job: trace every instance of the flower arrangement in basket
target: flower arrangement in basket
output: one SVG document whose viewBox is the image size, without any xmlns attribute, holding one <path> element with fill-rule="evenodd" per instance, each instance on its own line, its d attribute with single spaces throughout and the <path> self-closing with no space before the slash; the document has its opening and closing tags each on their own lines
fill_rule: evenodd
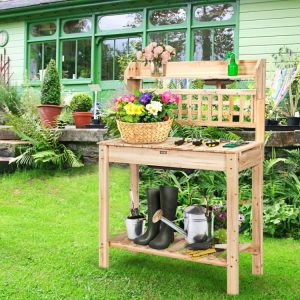
<svg viewBox="0 0 300 300">
<path fill-rule="evenodd" d="M 136 90 L 133 94 L 120 96 L 120 97 L 114 100 L 114 110 L 118 128 L 121 134 L 121 137 L 125 142 L 134 144 L 155 143 L 159 143 L 166 140 L 171 129 L 173 118 L 173 111 L 178 108 L 179 97 L 169 91 L 165 91 L 161 95 L 154 92 L 148 92 L 142 93 Z"/>
<path fill-rule="evenodd" d="M 145 62 L 145 65 L 150 64 L 151 70 L 151 75 L 154 76 L 163 76 L 166 70 L 166 64 L 170 61 L 172 57 L 176 55 L 176 51 L 172 46 L 163 44 L 159 44 L 155 42 L 152 42 L 146 47 L 141 51 L 137 51 L 137 59 L 140 61 Z"/>
</svg>

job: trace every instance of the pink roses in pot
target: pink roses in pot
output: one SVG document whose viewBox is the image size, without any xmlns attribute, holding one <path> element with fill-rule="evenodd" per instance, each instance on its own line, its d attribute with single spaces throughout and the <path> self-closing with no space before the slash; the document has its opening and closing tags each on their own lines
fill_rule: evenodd
<svg viewBox="0 0 300 300">
<path fill-rule="evenodd" d="M 137 51 L 137 59 L 141 61 L 145 62 L 145 65 L 150 64 L 151 66 L 151 71 L 152 75 L 157 76 L 162 74 L 162 66 L 167 64 L 171 59 L 172 57 L 176 55 L 176 51 L 173 47 L 169 45 L 159 44 L 155 42 L 152 42 L 146 47 L 141 51 Z"/>
</svg>

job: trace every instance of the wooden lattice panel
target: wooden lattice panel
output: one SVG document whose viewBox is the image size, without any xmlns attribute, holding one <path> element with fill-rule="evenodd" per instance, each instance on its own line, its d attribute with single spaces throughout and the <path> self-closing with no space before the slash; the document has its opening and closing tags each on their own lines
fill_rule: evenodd
<svg viewBox="0 0 300 300">
<path fill-rule="evenodd" d="M 238 90 L 228 89 L 170 89 L 171 92 L 180 96 L 180 101 L 178 106 L 178 110 L 174 112 L 178 123 L 186 125 L 208 126 L 231 127 L 255 128 L 255 102 L 254 102 L 256 90 L 252 89 L 240 89 Z M 156 93 L 162 93 L 165 89 L 156 89 Z"/>
</svg>

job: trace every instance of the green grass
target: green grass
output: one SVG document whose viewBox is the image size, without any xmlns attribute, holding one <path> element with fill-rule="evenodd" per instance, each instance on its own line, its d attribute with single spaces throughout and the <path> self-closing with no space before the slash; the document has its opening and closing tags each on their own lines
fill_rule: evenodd
<svg viewBox="0 0 300 300">
<path fill-rule="evenodd" d="M 150 299 L 226 299 L 226 268 L 199 264 L 140 254 L 134 254 L 118 249 L 110 249 L 110 268 L 106 270 L 98 269 L 98 227 L 97 170 L 94 166 L 84 169 L 58 172 L 50 171 L 25 171 L 1 176 L 0 181 L 0 299 Z M 300 242 L 287 239 L 277 239 L 265 238 L 265 276 L 251 276 L 251 255 L 241 254 L 240 281 L 240 299 L 300 299 Z M 116 233 L 124 230 L 124 218 L 128 213 L 128 190 L 129 184 L 127 168 L 111 167 L 110 221 L 111 233 Z"/>
</svg>

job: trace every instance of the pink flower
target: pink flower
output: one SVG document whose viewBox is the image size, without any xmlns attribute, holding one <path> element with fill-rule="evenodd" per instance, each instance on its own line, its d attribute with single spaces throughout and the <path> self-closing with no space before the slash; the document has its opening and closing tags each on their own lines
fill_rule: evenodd
<svg viewBox="0 0 300 300">
<path fill-rule="evenodd" d="M 163 64 L 167 64 L 167 63 L 170 59 L 171 57 L 169 52 L 168 51 L 164 51 L 161 55 L 162 61 Z"/>
<path fill-rule="evenodd" d="M 148 46 L 144 48 L 144 52 L 147 53 L 152 53 L 153 49 L 154 48 L 150 45 L 148 45 Z"/>
<path fill-rule="evenodd" d="M 170 99 L 169 102 L 175 103 L 178 104 L 180 100 L 180 97 L 177 95 L 175 95 L 173 94 Z"/>
<path fill-rule="evenodd" d="M 145 52 L 143 56 L 144 56 L 145 59 L 150 61 L 153 60 L 154 56 L 152 52 Z"/>
<path fill-rule="evenodd" d="M 165 47 L 166 51 L 167 51 L 171 54 L 173 54 L 174 53 L 175 55 L 175 49 L 171 46 L 170 45 L 166 45 Z"/>
<path fill-rule="evenodd" d="M 148 45 L 150 45 L 154 48 L 157 47 L 157 43 L 155 42 L 153 42 Z"/>
<path fill-rule="evenodd" d="M 163 51 L 163 47 L 159 46 L 155 48 L 154 49 L 153 51 L 155 56 L 155 53 L 157 55 L 161 54 Z"/>
<path fill-rule="evenodd" d="M 171 97 L 173 96 L 171 92 L 169 91 L 165 91 L 162 95 L 161 93 L 162 101 L 162 102 L 166 103 L 170 102 Z"/>
<path fill-rule="evenodd" d="M 135 102 L 136 100 L 136 96 L 132 94 L 130 94 L 129 97 L 129 102 Z"/>
<path fill-rule="evenodd" d="M 138 60 L 142 59 L 143 53 L 142 55 L 142 51 L 137 51 L 136 53 L 136 57 Z"/>
<path fill-rule="evenodd" d="M 115 99 L 114 101 L 114 105 L 113 106 L 115 111 L 118 112 L 118 104 L 120 103 L 120 99 Z"/>
<path fill-rule="evenodd" d="M 121 98 L 122 101 L 125 102 L 132 102 L 130 100 L 130 96 L 126 95 L 123 95 Z"/>
</svg>

